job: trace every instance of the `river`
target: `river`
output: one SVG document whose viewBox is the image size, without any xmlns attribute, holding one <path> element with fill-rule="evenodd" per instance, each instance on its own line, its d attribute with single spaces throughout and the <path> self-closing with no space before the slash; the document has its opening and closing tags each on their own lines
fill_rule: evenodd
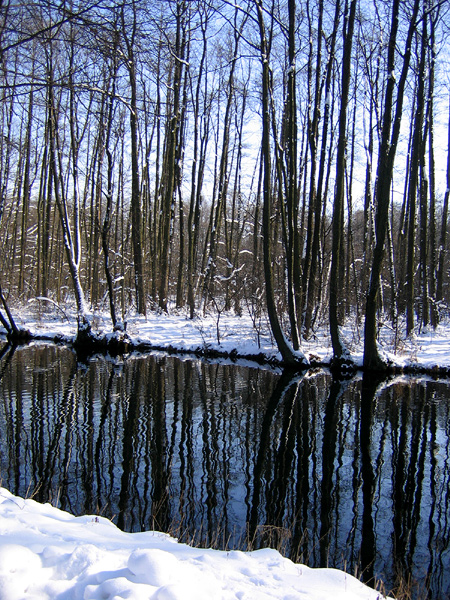
<svg viewBox="0 0 450 600">
<path fill-rule="evenodd" d="M 338 381 L 323 369 L 296 376 L 243 364 L 229 364 L 157 354 L 128 356 L 123 362 L 96 355 L 86 363 L 78 362 L 75 353 L 65 346 L 34 344 L 14 350 L 3 348 L 0 364 L 0 483 L 14 494 L 53 504 L 74 514 L 102 514 L 127 531 L 162 530 L 190 544 L 226 549 L 250 549 L 271 545 L 293 560 L 311 565 L 343 568 L 370 583 L 381 578 L 388 592 L 403 578 L 412 584 L 415 596 L 440 600 L 450 595 L 450 387 L 448 381 L 408 377 L 384 379 L 361 375 Z"/>
</svg>

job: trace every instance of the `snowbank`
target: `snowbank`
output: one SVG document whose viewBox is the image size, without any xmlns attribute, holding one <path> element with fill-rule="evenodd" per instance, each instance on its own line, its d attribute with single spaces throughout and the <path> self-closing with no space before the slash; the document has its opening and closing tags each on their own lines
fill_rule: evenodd
<svg viewBox="0 0 450 600">
<path fill-rule="evenodd" d="M 277 551 L 267 549 L 248 553 L 196 549 L 180 543 L 167 535 L 155 532 L 125 533 L 105 518 L 93 516 L 74 517 L 48 504 L 42 505 L 31 499 L 23 500 L 0 487 L 0 600 L 34 599 L 89 600 L 131 598 L 137 600 L 208 600 L 221 599 L 260 600 L 266 599 L 303 600 L 380 600 L 382 595 L 366 586 L 349 574 L 334 569 L 311 569 L 282 557 Z"/>
</svg>

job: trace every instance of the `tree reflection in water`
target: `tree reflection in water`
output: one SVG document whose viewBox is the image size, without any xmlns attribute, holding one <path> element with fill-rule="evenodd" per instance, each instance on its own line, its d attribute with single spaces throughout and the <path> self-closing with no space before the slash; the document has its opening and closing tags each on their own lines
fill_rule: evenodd
<svg viewBox="0 0 450 600">
<path fill-rule="evenodd" d="M 130 356 L 123 363 L 109 361 L 100 356 L 81 366 L 70 349 L 54 346 L 34 345 L 14 351 L 4 346 L 0 352 L 0 471 L 2 484 L 16 494 L 52 502 L 75 514 L 100 512 L 128 531 L 154 529 L 172 532 L 185 542 L 224 548 L 276 546 L 293 559 L 315 566 L 332 566 L 358 572 L 368 583 L 379 577 L 392 587 L 399 577 L 410 578 L 437 600 L 449 593 L 450 493 L 450 429 L 448 382 L 405 378 L 380 380 L 368 375 L 341 381 L 320 370 L 295 377 L 262 369 L 162 356 Z"/>
</svg>

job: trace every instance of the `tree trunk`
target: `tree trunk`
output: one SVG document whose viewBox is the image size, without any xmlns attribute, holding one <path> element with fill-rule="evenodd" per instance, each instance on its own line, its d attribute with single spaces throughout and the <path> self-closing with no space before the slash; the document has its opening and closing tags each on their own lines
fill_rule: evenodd
<svg viewBox="0 0 450 600">
<path fill-rule="evenodd" d="M 443 300 L 443 287 L 444 283 L 445 261 L 447 253 L 446 250 L 447 232 L 448 210 L 450 191 L 450 95 L 449 97 L 449 107 L 448 130 L 447 157 L 446 180 L 446 189 L 444 197 L 441 220 L 440 239 L 439 244 L 438 261 L 436 283 L 436 298 L 438 302 Z"/>
<path fill-rule="evenodd" d="M 60 150 L 58 146 L 58 120 L 53 91 L 53 82 L 50 75 L 48 100 L 49 120 L 50 125 L 49 134 L 49 148 L 50 168 L 52 172 L 53 187 L 61 225 L 64 246 L 74 289 L 78 315 L 78 336 L 84 338 L 90 334 L 90 325 L 87 316 L 87 310 L 79 270 L 81 256 L 79 242 L 79 215 L 78 206 L 74 203 L 73 210 L 73 232 L 72 232 L 69 219 L 69 208 L 64 188 L 61 181 L 62 168 Z M 51 64 L 49 70 L 51 74 Z"/>
<path fill-rule="evenodd" d="M 294 351 L 283 332 L 278 318 L 274 294 L 272 264 L 272 246 L 271 242 L 272 236 L 271 228 L 272 196 L 271 165 L 270 134 L 270 82 L 269 49 L 264 21 L 262 0 L 254 0 L 256 4 L 261 46 L 260 48 L 262 65 L 262 158 L 264 171 L 263 178 L 263 231 L 264 245 L 263 254 L 267 309 L 270 323 L 273 334 L 284 363 L 289 366 L 295 366 L 306 365 L 306 360 L 304 356 Z"/>
<path fill-rule="evenodd" d="M 332 258 L 330 280 L 330 292 L 329 309 L 330 331 L 333 350 L 333 362 L 338 365 L 350 360 L 349 354 L 342 341 L 339 330 L 339 291 L 341 283 L 339 279 L 342 237 L 342 225 L 344 206 L 345 178 L 345 160 L 347 141 L 346 134 L 347 109 L 351 75 L 351 61 L 353 34 L 356 10 L 356 0 L 352 0 L 346 22 L 344 40 L 344 51 L 342 65 L 342 82 L 341 101 L 339 121 L 339 133 L 336 164 L 336 185 L 333 209 L 332 234 Z"/>
<path fill-rule="evenodd" d="M 134 50 L 137 26 L 137 18 L 135 0 L 132 1 L 133 21 L 129 38 L 125 24 L 124 5 L 122 9 L 122 25 L 123 35 L 127 51 L 127 58 L 126 62 L 128 70 L 131 99 L 129 115 L 130 131 L 131 153 L 131 215 L 132 237 L 135 279 L 136 307 L 138 314 L 146 315 L 146 302 L 143 272 L 142 222 L 141 211 L 141 201 L 139 167 L 138 123 L 137 106 L 137 92 L 136 69 Z"/>
<path fill-rule="evenodd" d="M 177 159 L 178 166 L 177 187 L 179 212 L 178 216 L 179 220 L 179 244 L 178 267 L 177 287 L 176 298 L 176 307 L 179 308 L 183 307 L 185 303 L 185 293 L 184 284 L 186 267 L 185 260 L 185 219 L 184 212 L 183 193 L 181 189 L 181 167 L 179 164 L 182 159 L 181 147 L 184 143 L 185 131 L 187 121 L 186 112 L 188 92 L 189 74 L 189 70 L 185 69 L 183 90 L 182 107 L 180 119 L 180 130 L 178 146 Z M 185 61 L 189 65 L 190 43 L 190 39 L 188 40 Z"/>
<path fill-rule="evenodd" d="M 286 188 L 287 224 L 287 245 L 286 250 L 289 316 L 294 350 L 298 350 L 300 346 L 300 334 L 297 320 L 299 309 L 297 305 L 300 300 L 300 273 L 296 272 L 295 251 L 297 247 L 298 229 L 298 214 L 297 165 L 298 160 L 297 145 L 298 130 L 297 123 L 296 76 L 296 65 L 295 61 L 296 51 L 295 37 L 296 23 L 296 0 L 289 0 L 288 6 L 289 12 L 288 66 L 288 88 L 286 105 L 286 122 L 285 126 L 286 136 L 285 144 L 286 158 Z M 320 59 L 318 59 L 317 68 L 319 72 Z M 318 52 L 320 55 L 320 44 Z"/>
<path fill-rule="evenodd" d="M 116 91 L 117 63 L 116 46 L 114 46 L 113 51 L 111 70 L 109 74 L 109 78 L 111 82 L 111 87 L 108 100 L 105 128 L 105 136 L 104 145 L 107 162 L 106 191 L 106 203 L 104 217 L 101 232 L 102 249 L 104 258 L 104 267 L 107 286 L 112 324 L 114 330 L 122 326 L 118 322 L 116 310 L 114 284 L 109 262 L 109 237 L 110 229 L 112 224 L 111 219 L 113 199 L 113 175 L 114 169 L 113 154 L 111 148 L 111 138 L 114 115 L 114 100 Z"/>
<path fill-rule="evenodd" d="M 33 116 L 34 100 L 34 88 L 31 86 L 29 98 L 27 126 L 25 140 L 25 159 L 22 194 L 22 214 L 21 225 L 20 248 L 19 280 L 18 283 L 18 296 L 22 295 L 24 291 L 27 238 L 29 208 L 31 189 L 30 173 L 31 169 L 31 137 Z"/>
<path fill-rule="evenodd" d="M 415 301 L 415 283 L 414 279 L 415 269 L 416 221 L 417 192 L 419 191 L 419 199 L 421 219 L 421 230 L 420 234 L 421 242 L 425 243 L 425 247 L 421 247 L 421 257 L 425 262 L 422 267 L 426 269 L 426 240 L 427 215 L 423 207 L 424 189 L 419 180 L 419 172 L 424 176 L 424 170 L 421 166 L 423 154 L 423 130 L 425 99 L 425 62 L 427 38 L 427 16 L 423 13 L 422 24 L 423 24 L 421 50 L 417 78 L 417 104 L 415 113 L 410 172 L 409 191 L 408 243 L 406 276 L 406 335 L 411 335 L 414 329 Z M 426 274 L 422 269 L 421 274 L 426 284 Z"/>
<path fill-rule="evenodd" d="M 321 285 L 318 279 L 320 275 L 319 269 L 320 239 L 322 219 L 322 213 L 325 202 L 324 186 L 325 172 L 327 160 L 326 155 L 331 108 L 331 79 L 335 57 L 335 46 L 340 15 L 340 0 L 336 0 L 335 13 L 333 28 L 331 35 L 326 71 L 325 86 L 325 103 L 322 130 L 322 135 L 317 187 L 315 201 L 315 210 L 313 236 L 312 241 L 309 277 L 306 279 L 304 269 L 303 276 L 302 291 L 306 294 L 305 305 L 304 328 L 304 335 L 308 338 L 313 322 L 313 312 L 320 294 L 320 289 Z"/>
<path fill-rule="evenodd" d="M 390 193 L 395 155 L 397 148 L 402 114 L 405 85 L 411 57 L 411 44 L 413 35 L 416 29 L 416 23 L 419 7 L 419 0 L 415 0 L 414 7 L 406 40 L 401 73 L 398 85 L 394 121 L 392 121 L 393 97 L 396 83 L 395 78 L 395 56 L 397 37 L 400 0 L 393 0 L 391 27 L 389 39 L 387 66 L 387 82 L 385 92 L 383 120 L 377 170 L 377 180 L 375 196 L 377 204 L 375 224 L 376 240 L 373 257 L 366 303 L 365 331 L 364 344 L 364 365 L 365 369 L 386 370 L 387 364 L 379 354 L 377 344 L 377 320 L 376 316 L 382 266 L 389 211 Z"/>
<path fill-rule="evenodd" d="M 207 100 L 206 89 L 205 94 L 203 116 L 200 116 L 200 97 L 204 67 L 207 55 L 208 45 L 206 33 L 208 21 L 207 11 L 202 17 L 201 25 L 202 31 L 202 53 L 197 76 L 198 78 L 193 101 L 194 125 L 193 155 L 191 177 L 191 190 L 188 219 L 188 255 L 187 259 L 188 301 L 191 320 L 195 314 L 195 300 L 194 287 L 196 258 L 200 219 L 200 203 L 206 152 L 209 135 L 210 105 L 206 104 Z M 205 75 L 205 87 L 207 84 L 207 75 Z M 204 128 L 200 129 L 203 122 Z"/>
<path fill-rule="evenodd" d="M 235 91 L 235 71 L 238 58 L 238 51 L 243 27 L 247 19 L 245 15 L 238 27 L 237 20 L 238 10 L 236 7 L 235 16 L 235 20 L 233 54 L 231 58 L 231 62 L 226 91 L 226 102 L 223 120 L 223 128 L 221 152 L 217 184 L 217 200 L 214 210 L 211 214 L 213 219 L 210 228 L 210 235 L 206 266 L 203 285 L 203 296 L 206 301 L 208 294 L 214 294 L 214 289 L 213 282 L 215 272 L 220 231 L 222 224 L 222 218 L 226 211 L 226 203 L 228 191 L 230 164 L 229 166 L 229 150 L 233 103 Z"/>
<path fill-rule="evenodd" d="M 432 327 L 436 328 L 439 321 L 439 316 L 437 308 L 436 295 L 437 259 L 436 236 L 436 193 L 435 170 L 434 139 L 434 97 L 435 75 L 436 53 L 435 26 L 434 18 L 432 13 L 430 13 L 430 56 L 429 83 L 427 107 L 428 121 L 428 144 L 429 166 L 429 190 L 430 198 L 429 203 L 430 209 L 429 220 L 430 224 L 429 229 L 429 245 L 430 251 L 429 274 L 429 292 L 431 303 L 431 309 L 430 314 Z"/>
<path fill-rule="evenodd" d="M 167 131 L 166 150 L 163 163 L 163 170 L 161 184 L 161 197 L 162 201 L 161 212 L 161 231 L 159 252 L 160 258 L 159 306 L 162 310 L 167 311 L 168 301 L 169 266 L 171 231 L 173 220 L 176 192 L 178 184 L 179 173 L 180 131 L 181 124 L 180 103 L 182 76 L 186 46 L 185 41 L 186 27 L 185 20 L 186 3 L 182 1 L 177 1 L 177 23 L 174 53 L 173 78 L 173 95 Z"/>
</svg>

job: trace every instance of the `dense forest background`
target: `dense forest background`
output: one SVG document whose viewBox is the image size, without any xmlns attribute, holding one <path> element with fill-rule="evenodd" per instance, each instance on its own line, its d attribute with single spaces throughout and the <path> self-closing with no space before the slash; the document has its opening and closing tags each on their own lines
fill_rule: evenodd
<svg viewBox="0 0 450 600">
<path fill-rule="evenodd" d="M 0 252 L 1 256 L 0 293 L 5 311 L 17 302 L 45 296 L 58 304 L 76 302 L 81 324 L 87 321 L 88 308 L 108 310 L 117 329 L 130 311 L 186 309 L 191 317 L 208 310 L 245 312 L 256 321 L 266 313 L 285 362 L 302 362 L 301 343 L 321 325 L 329 325 L 336 362 L 349 360 L 339 329 L 346 320 L 365 324 L 365 366 L 384 367 L 376 345 L 379 322 L 389 322 L 400 335 L 410 335 L 416 327 L 436 326 L 449 309 L 448 208 L 450 185 L 450 63 L 449 58 L 450 8 L 448 0 L 192 0 L 38 0 L 0 1 Z"/>
</svg>

